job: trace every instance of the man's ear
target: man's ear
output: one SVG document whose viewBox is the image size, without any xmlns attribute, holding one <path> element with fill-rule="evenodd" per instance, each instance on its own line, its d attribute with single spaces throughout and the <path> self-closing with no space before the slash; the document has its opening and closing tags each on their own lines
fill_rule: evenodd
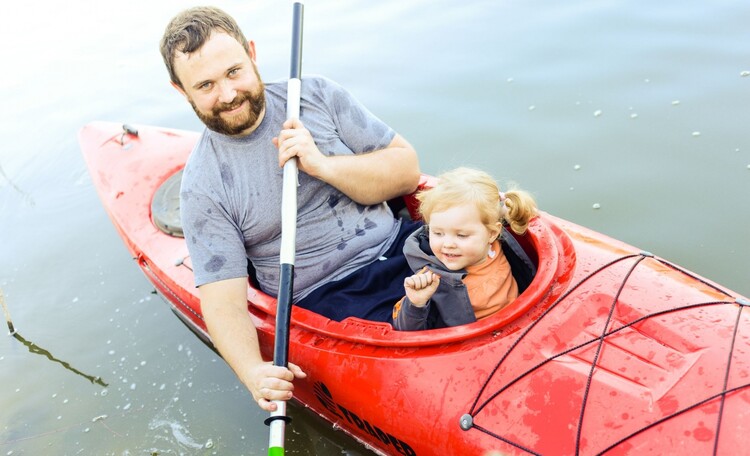
<svg viewBox="0 0 750 456">
<path fill-rule="evenodd" d="M 173 81 L 170 81 L 170 84 L 181 94 L 186 98 L 188 98 L 186 93 L 182 87 Z"/>
<path fill-rule="evenodd" d="M 250 40 L 248 40 L 247 46 L 248 54 L 251 59 L 254 63 L 258 63 L 256 61 L 256 55 L 257 57 L 254 41 Z"/>
</svg>

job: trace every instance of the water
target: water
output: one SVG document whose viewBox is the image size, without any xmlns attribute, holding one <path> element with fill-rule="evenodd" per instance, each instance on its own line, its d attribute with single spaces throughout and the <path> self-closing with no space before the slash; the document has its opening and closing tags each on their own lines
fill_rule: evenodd
<svg viewBox="0 0 750 456">
<path fill-rule="evenodd" d="M 750 242 L 746 233 L 750 222 L 750 140 L 746 132 L 750 102 L 750 31 L 746 25 L 750 4 L 739 0 L 709 2 L 587 1 L 421 2 L 310 1 L 306 5 L 304 72 L 324 74 L 343 84 L 418 148 L 423 171 L 434 174 L 462 164 L 485 168 L 504 183 L 511 179 L 534 193 L 542 209 L 655 253 L 746 296 L 750 295 Z M 93 119 L 192 129 L 201 127 L 188 105 L 170 86 L 156 46 L 167 21 L 188 2 L 19 2 L 0 32 L 3 67 L 0 166 L 0 284 L 19 336 L 0 340 L 0 455 L 264 454 L 267 442 L 266 414 L 259 411 L 227 366 L 180 324 L 132 262 L 99 203 L 78 148 L 76 130 Z M 219 5 L 237 17 L 249 37 L 256 41 L 261 75 L 270 81 L 287 75 L 291 7 L 284 2 L 230 1 Z M 366 449 L 298 408 L 290 410 L 296 419 L 288 437 L 290 454 L 370 454 Z"/>
</svg>

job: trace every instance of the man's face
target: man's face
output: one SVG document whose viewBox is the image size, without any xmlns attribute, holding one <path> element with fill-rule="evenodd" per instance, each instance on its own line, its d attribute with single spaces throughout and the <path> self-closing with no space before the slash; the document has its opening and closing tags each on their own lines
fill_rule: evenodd
<svg viewBox="0 0 750 456">
<path fill-rule="evenodd" d="M 213 131 L 231 136 L 248 134 L 254 130 L 261 121 L 265 106 L 264 86 L 254 62 L 254 45 L 250 42 L 250 56 L 246 51 L 232 36 L 216 30 L 200 49 L 191 54 L 178 53 L 174 60 L 175 71 L 184 88 L 176 87 L 187 99 L 200 119 Z"/>
</svg>

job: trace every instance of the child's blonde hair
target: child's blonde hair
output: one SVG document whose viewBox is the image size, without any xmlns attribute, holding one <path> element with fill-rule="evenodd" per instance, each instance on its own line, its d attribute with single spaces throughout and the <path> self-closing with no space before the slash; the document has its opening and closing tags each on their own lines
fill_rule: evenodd
<svg viewBox="0 0 750 456">
<path fill-rule="evenodd" d="M 524 234 L 531 219 L 537 215 L 537 207 L 533 198 L 528 192 L 518 189 L 512 189 L 502 194 L 495 180 L 486 172 L 464 167 L 460 167 L 438 176 L 439 181 L 435 187 L 420 192 L 415 196 L 420 203 L 419 213 L 427 224 L 433 212 L 440 212 L 458 206 L 469 204 L 475 205 L 479 211 L 481 222 L 489 229 L 497 229 L 496 223 L 503 220 L 507 221 L 513 231 L 518 234 Z"/>
</svg>

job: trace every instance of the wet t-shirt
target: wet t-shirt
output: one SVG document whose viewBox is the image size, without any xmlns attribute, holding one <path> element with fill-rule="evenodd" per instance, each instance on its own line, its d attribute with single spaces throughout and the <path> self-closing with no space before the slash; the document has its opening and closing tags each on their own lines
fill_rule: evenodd
<svg viewBox="0 0 750 456">
<path fill-rule="evenodd" d="M 181 188 L 181 213 L 183 227 L 194 270 L 196 286 L 221 280 L 247 276 L 247 260 L 252 260 L 261 289 L 274 296 L 278 293 L 283 169 L 278 166 L 278 151 L 271 139 L 278 135 L 286 118 L 286 81 L 266 84 L 266 112 L 261 124 L 253 133 L 245 137 L 230 137 L 205 129 L 187 162 Z M 299 175 L 294 298 L 298 300 L 323 283 L 339 279 L 380 257 L 390 245 L 398 230 L 398 223 L 385 203 L 369 206 L 359 205 L 333 187 L 300 171 Z M 311 133 L 320 151 L 326 155 L 343 155 L 360 154 L 384 148 L 393 140 L 395 132 L 372 114 L 339 85 L 323 77 L 310 77 L 302 81 L 300 120 Z"/>
</svg>

